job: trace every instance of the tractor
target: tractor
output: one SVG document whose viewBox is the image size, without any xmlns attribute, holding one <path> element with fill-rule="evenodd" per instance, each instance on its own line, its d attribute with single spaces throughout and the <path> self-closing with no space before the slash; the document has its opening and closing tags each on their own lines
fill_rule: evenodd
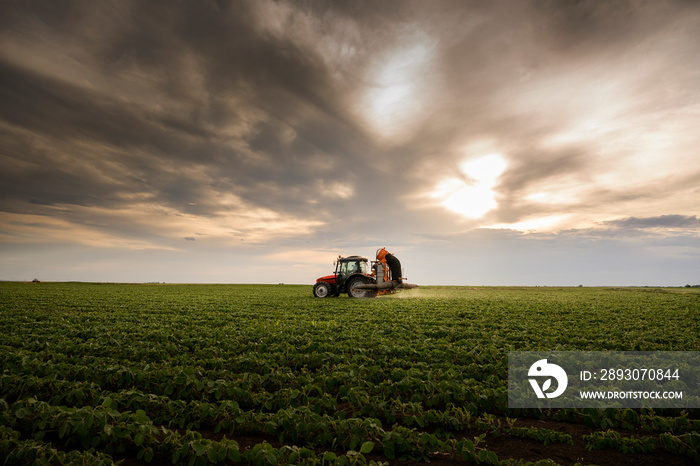
<svg viewBox="0 0 700 466">
<path fill-rule="evenodd" d="M 337 297 L 342 293 L 346 293 L 351 297 L 356 298 L 375 297 L 380 295 L 393 293 L 400 289 L 408 289 L 418 287 L 416 285 L 403 282 L 401 266 L 397 258 L 384 248 L 380 248 L 376 254 L 377 260 L 368 265 L 368 259 L 360 256 L 339 257 L 335 262 L 335 272 L 331 275 L 318 278 L 313 288 L 313 295 L 320 298 L 329 297 Z"/>
</svg>

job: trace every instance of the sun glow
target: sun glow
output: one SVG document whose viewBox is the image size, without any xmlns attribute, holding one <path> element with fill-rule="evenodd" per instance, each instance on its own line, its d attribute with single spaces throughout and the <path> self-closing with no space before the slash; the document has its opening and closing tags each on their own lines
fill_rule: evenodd
<svg viewBox="0 0 700 466">
<path fill-rule="evenodd" d="M 448 178 L 439 183 L 431 195 L 435 199 L 439 199 L 444 208 L 468 218 L 479 218 L 497 206 L 495 187 L 500 176 L 505 170 L 507 163 L 501 154 L 491 154 L 478 158 L 464 161 L 460 166 L 461 176 Z"/>
<path fill-rule="evenodd" d="M 549 231 L 559 229 L 562 223 L 571 218 L 571 214 L 560 214 L 535 218 L 508 224 L 505 223 L 490 225 L 483 228 L 496 229 L 516 230 L 522 232 Z"/>
</svg>

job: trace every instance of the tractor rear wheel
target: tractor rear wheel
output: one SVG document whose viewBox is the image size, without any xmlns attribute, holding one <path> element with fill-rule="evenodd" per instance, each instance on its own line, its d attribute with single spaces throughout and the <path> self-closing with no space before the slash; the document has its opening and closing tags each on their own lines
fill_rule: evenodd
<svg viewBox="0 0 700 466">
<path fill-rule="evenodd" d="M 347 284 L 347 288 L 348 296 L 352 298 L 373 298 L 377 296 L 377 292 L 370 290 L 363 290 L 353 289 L 356 285 L 373 283 L 370 279 L 359 276 L 357 277 L 351 278 Z"/>
<path fill-rule="evenodd" d="M 328 297 L 332 295 L 332 290 L 330 284 L 324 281 L 320 281 L 315 284 L 313 288 L 313 296 L 320 298 L 324 298 Z"/>
</svg>

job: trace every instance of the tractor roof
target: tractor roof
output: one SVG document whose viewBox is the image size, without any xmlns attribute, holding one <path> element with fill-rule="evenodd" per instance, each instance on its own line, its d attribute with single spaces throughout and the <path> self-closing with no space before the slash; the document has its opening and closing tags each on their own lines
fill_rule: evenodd
<svg viewBox="0 0 700 466">
<path fill-rule="evenodd" d="M 369 260 L 368 259 L 364 257 L 355 255 L 356 256 L 341 257 L 340 260 L 343 261 L 352 261 L 356 260 L 365 261 L 365 262 Z"/>
</svg>

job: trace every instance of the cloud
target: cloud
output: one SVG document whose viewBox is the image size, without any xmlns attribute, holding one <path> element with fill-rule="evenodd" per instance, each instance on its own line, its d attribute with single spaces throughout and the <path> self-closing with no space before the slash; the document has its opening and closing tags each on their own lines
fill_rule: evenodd
<svg viewBox="0 0 700 466">
<path fill-rule="evenodd" d="M 161 242 L 154 242 L 138 235 L 106 231 L 101 225 L 88 223 L 84 220 L 73 222 L 64 219 L 59 215 L 41 215 L 0 212 L 0 223 L 2 227 L 0 234 L 0 240 L 6 244 L 12 243 L 34 245 L 79 245 L 94 248 L 112 248 L 126 250 L 144 250 L 151 249 L 174 250 L 176 249 Z"/>
<path fill-rule="evenodd" d="M 5 242 L 18 243 L 46 243 L 65 244 L 76 243 L 93 247 L 114 248 L 168 249 L 175 250 L 183 233 L 192 233 L 205 238 L 207 242 L 226 247 L 261 244 L 283 238 L 309 234 L 322 223 L 276 212 L 271 210 L 248 205 L 245 201 L 233 195 L 218 199 L 217 210 L 205 215 L 199 215 L 178 210 L 147 199 L 135 199 L 118 207 L 82 206 L 67 204 L 55 204 L 39 207 L 40 214 L 25 214 L 0 212 L 0 222 L 4 226 L 0 236 Z"/>
<path fill-rule="evenodd" d="M 0 52 L 1 92 L 0 128 L 6 142 L 2 155 L 9 168 L 1 187 L 2 208 L 12 212 L 32 201 L 35 214 L 48 214 L 38 206 L 61 204 L 130 211 L 132 193 L 145 193 L 151 204 L 212 220 L 225 218 L 216 199 L 234 197 L 261 214 L 255 218 L 288 217 L 307 217 L 306 225 L 319 225 L 326 222 L 329 207 L 353 197 L 355 173 L 367 164 L 353 155 L 371 153 L 369 141 L 355 128 L 343 109 L 342 94 L 334 95 L 332 80 L 323 58 L 311 47 L 312 41 L 285 35 L 285 20 L 275 36 L 258 33 L 270 18 L 260 16 L 259 3 L 218 11 L 209 4 L 198 6 L 182 1 L 165 16 L 137 2 L 120 5 L 112 14 L 86 3 L 82 12 L 67 8 L 58 15 L 39 14 L 43 25 L 19 41 L 21 25 L 31 26 L 33 20 L 21 11 L 30 5 L 19 6 L 10 12 L 17 22 L 5 31 Z M 60 32 L 66 21 L 72 26 L 70 35 Z M 278 232 L 280 223 L 267 221 L 268 228 Z M 103 25 L 103 35 L 89 36 Z M 298 18 L 292 9 L 288 15 L 293 23 Z M 75 68 L 61 65 L 68 60 Z"/>
<path fill-rule="evenodd" d="M 328 269 L 328 273 L 332 273 L 334 260 L 344 253 L 341 250 L 311 249 L 291 249 L 282 251 L 266 254 L 261 257 L 261 259 L 269 262 L 276 263 L 290 264 L 295 267 L 313 267 L 317 269 L 324 266 Z M 347 251 L 344 255 L 348 255 Z"/>
<path fill-rule="evenodd" d="M 488 227 L 563 237 L 566 232 L 629 235 L 634 231 L 692 235 L 699 197 L 700 170 L 696 163 L 700 101 L 697 90 L 700 30 L 700 9 L 691 2 L 643 3 L 620 1 L 582 2 L 385 2 L 191 1 L 98 3 L 80 0 L 56 5 L 38 1 L 0 3 L 0 233 L 3 243 L 53 244 L 184 251 L 182 238 L 196 238 L 199 252 L 205 243 L 237 250 L 269 246 L 271 254 L 297 250 L 376 249 L 377 243 L 419 247 L 421 238 Z M 459 169 L 492 153 L 502 154 L 505 170 L 475 191 Z M 443 180 L 459 180 L 455 189 L 430 197 Z"/>
<path fill-rule="evenodd" d="M 631 217 L 603 222 L 603 226 L 608 226 L 613 228 L 626 229 L 665 229 L 682 230 L 686 229 L 690 230 L 700 228 L 700 220 L 697 216 L 675 215 L 663 215 L 661 216 L 641 218 L 637 217 Z"/>
</svg>

